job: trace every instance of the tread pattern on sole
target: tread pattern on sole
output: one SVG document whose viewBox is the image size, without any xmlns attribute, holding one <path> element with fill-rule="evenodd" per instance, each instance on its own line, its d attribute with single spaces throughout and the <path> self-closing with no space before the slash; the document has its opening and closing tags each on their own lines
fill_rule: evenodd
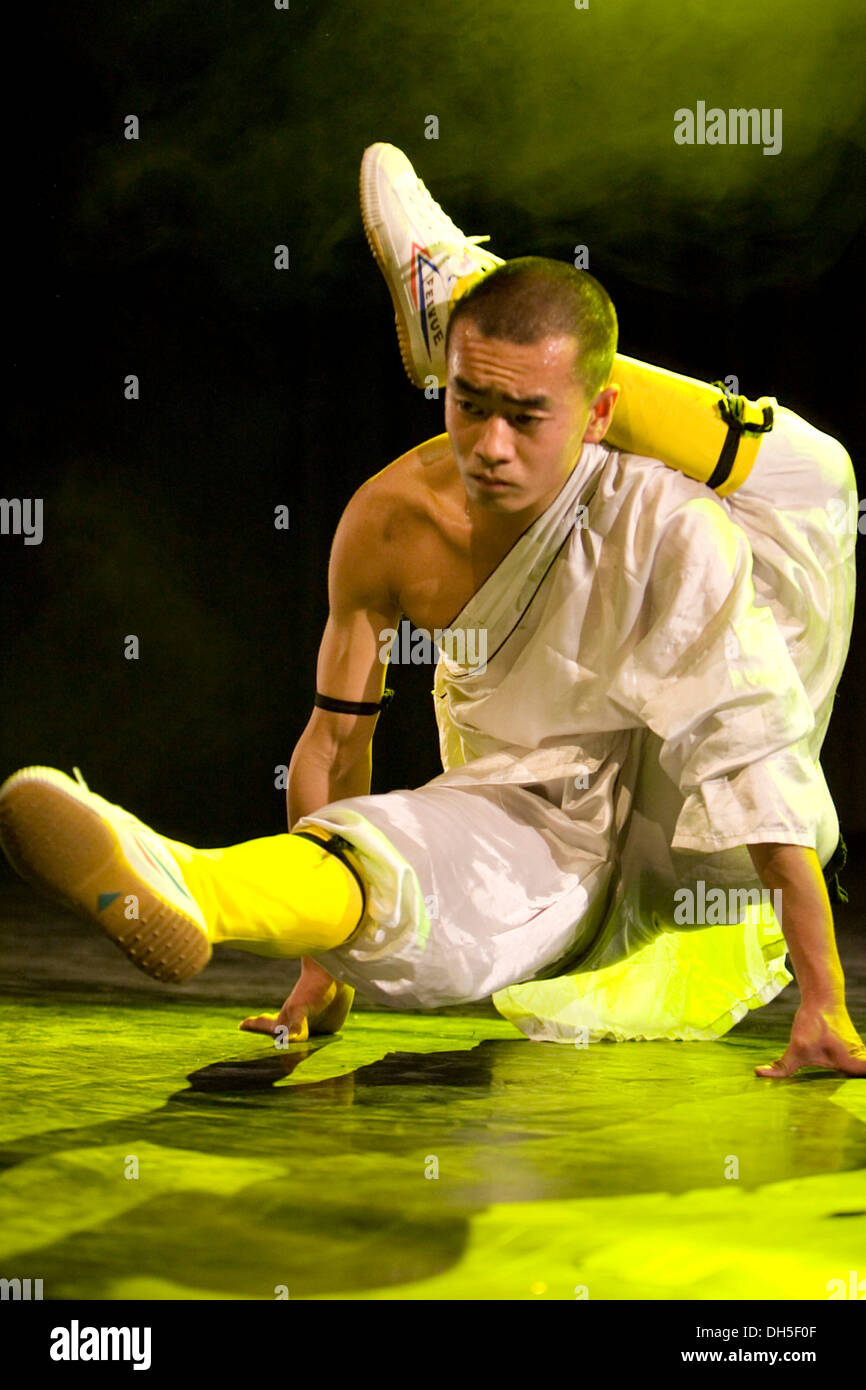
<svg viewBox="0 0 866 1390">
<path fill-rule="evenodd" d="M 199 973 L 211 958 L 211 944 L 199 925 L 168 902 L 125 860 L 119 839 L 105 819 L 74 792 L 75 784 L 52 769 L 28 768 L 8 779 L 0 789 L 0 841 L 12 866 L 22 878 L 84 920 L 99 925 L 138 968 L 163 983 L 182 983 Z M 100 912 L 94 907 L 101 878 L 105 890 L 118 896 Z M 126 917 L 129 895 L 138 899 L 138 917 Z"/>
</svg>

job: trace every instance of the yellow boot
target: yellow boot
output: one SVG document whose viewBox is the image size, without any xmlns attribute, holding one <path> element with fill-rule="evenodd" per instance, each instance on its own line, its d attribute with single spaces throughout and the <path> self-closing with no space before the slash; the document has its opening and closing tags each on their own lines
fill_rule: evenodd
<svg viewBox="0 0 866 1390">
<path fill-rule="evenodd" d="M 26 880 L 104 930 L 138 967 L 154 978 L 178 984 L 196 975 L 210 959 L 213 942 L 226 942 L 267 955 L 300 957 L 331 949 L 348 939 L 361 923 L 365 904 L 364 883 L 349 859 L 338 858 L 346 843 L 333 836 L 334 853 L 308 832 L 270 836 L 222 850 L 200 851 L 158 835 L 129 813 L 89 791 L 76 768 L 77 782 L 53 769 L 32 766 L 13 775 L 0 788 L 0 842 L 11 864 Z"/>
<path fill-rule="evenodd" d="M 345 942 L 360 925 L 366 900 L 361 878 L 345 854 L 351 847 L 339 837 L 323 830 L 320 836 L 306 831 L 260 838 L 220 850 L 197 851 L 173 841 L 165 841 L 175 853 L 186 884 L 202 910 L 211 943 L 220 942 L 261 955 L 275 957 L 313 956 Z"/>
<path fill-rule="evenodd" d="M 715 489 L 720 496 L 727 496 L 743 484 L 755 462 L 763 434 L 773 428 L 773 401 L 766 396 L 753 403 L 742 397 L 729 397 L 720 384 L 711 385 L 617 354 L 610 381 L 622 388 L 605 441 L 621 451 L 658 459 Z"/>
</svg>

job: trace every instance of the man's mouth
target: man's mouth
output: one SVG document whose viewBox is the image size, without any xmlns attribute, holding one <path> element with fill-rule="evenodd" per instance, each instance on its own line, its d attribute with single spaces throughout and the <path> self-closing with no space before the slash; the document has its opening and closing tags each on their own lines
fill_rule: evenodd
<svg viewBox="0 0 866 1390">
<path fill-rule="evenodd" d="M 480 484 L 484 487 L 493 491 L 505 490 L 511 486 L 511 483 L 505 480 L 498 479 L 490 475 L 484 475 L 472 474 L 471 476 Z"/>
</svg>

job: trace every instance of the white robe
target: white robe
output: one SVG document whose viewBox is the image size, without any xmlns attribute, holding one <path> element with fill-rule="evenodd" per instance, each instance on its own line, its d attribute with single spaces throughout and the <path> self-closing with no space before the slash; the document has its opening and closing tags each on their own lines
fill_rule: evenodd
<svg viewBox="0 0 866 1390">
<path fill-rule="evenodd" d="M 435 672 L 434 695 L 444 773 L 422 788 L 336 802 L 298 823 L 335 829 L 356 846 L 370 884 L 368 914 L 348 943 L 316 958 L 332 973 L 387 1007 L 428 1008 L 493 995 L 497 1009 L 531 1037 L 568 1041 L 581 1037 L 714 1037 L 789 982 L 779 923 L 731 919 L 732 926 L 684 926 L 675 916 L 678 889 L 761 888 L 745 845 L 774 841 L 811 846 L 825 865 L 838 842 L 838 820 L 817 759 L 847 651 L 853 614 L 856 499 L 851 461 L 841 446 L 774 402 L 775 422 L 744 485 L 727 499 L 659 462 L 587 444 L 559 495 L 513 547 L 450 627 L 486 632 L 487 667 L 461 666 L 443 651 Z"/>
</svg>

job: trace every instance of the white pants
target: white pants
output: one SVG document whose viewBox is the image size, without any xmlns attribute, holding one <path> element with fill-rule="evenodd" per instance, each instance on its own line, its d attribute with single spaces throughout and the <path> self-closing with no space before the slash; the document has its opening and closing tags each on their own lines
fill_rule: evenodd
<svg viewBox="0 0 866 1390">
<path fill-rule="evenodd" d="M 336 831 L 355 847 L 369 885 L 367 912 L 359 930 L 342 947 L 316 957 L 327 970 L 385 1008 L 432 1008 L 480 999 L 523 982 L 548 980 L 569 972 L 596 972 L 633 956 L 674 925 L 660 905 L 670 901 L 669 887 L 690 874 L 723 884 L 757 881 L 746 849 L 715 856 L 671 855 L 670 842 L 677 806 L 640 806 L 641 762 L 656 758 L 658 740 L 646 729 L 607 736 L 589 807 L 584 799 L 581 820 L 570 819 L 556 779 L 544 785 L 449 786 L 447 772 L 426 787 L 338 801 L 299 821 L 295 829 L 317 826 Z M 752 543 L 756 603 L 770 605 L 816 715 L 811 751 L 817 761 L 848 647 L 853 610 L 856 486 L 850 460 L 842 447 L 781 406 L 776 409 L 777 428 L 763 442 L 751 475 L 737 492 L 722 503 Z M 749 997 L 765 1003 L 791 978 L 761 952 L 758 935 L 750 940 Z M 822 865 L 828 863 L 838 840 L 838 820 L 828 813 L 817 850 Z M 616 858 L 627 821 L 631 848 L 640 845 L 639 861 Z M 628 769 L 634 797 L 624 808 L 619 792 Z M 732 982 L 732 1020 L 746 1011 L 736 997 L 744 987 Z M 534 991 L 535 1011 L 543 1008 L 544 986 Z M 851 502 L 846 521 L 841 519 L 839 498 Z M 636 1026 L 622 1036 L 646 1036 Z M 666 1029 L 650 1035 L 684 1036 Z"/>
</svg>

